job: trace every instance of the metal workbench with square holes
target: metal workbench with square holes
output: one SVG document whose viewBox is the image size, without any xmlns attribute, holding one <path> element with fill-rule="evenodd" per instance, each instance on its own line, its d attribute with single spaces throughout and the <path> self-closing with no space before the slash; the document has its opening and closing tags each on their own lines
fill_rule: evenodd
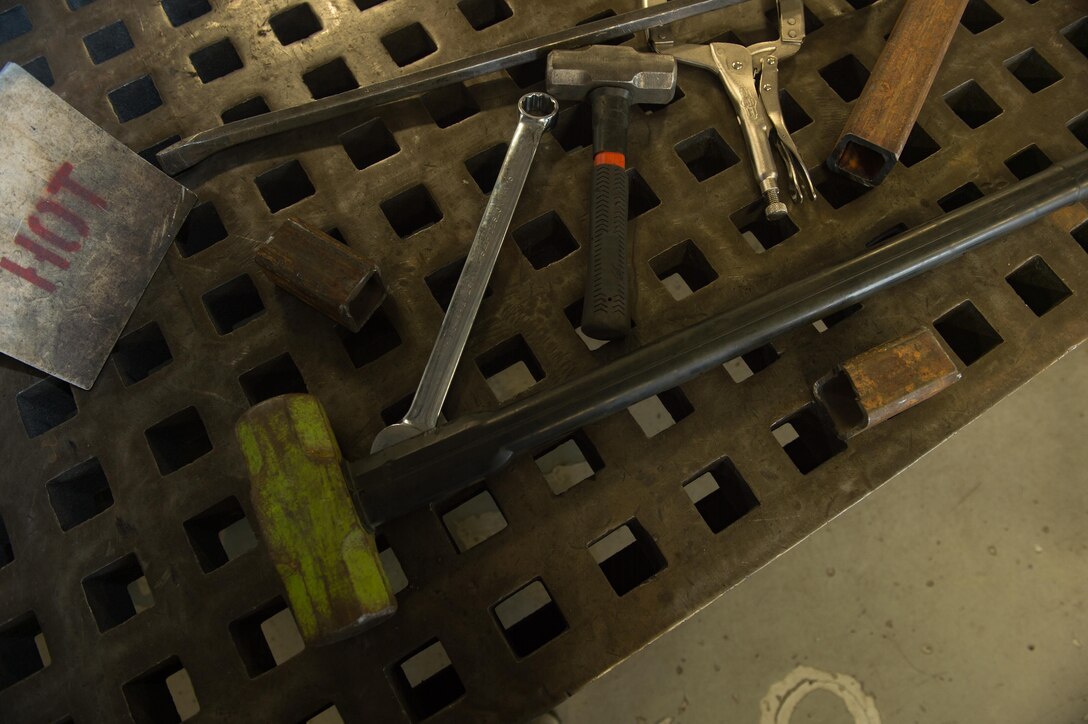
<svg viewBox="0 0 1088 724">
<path fill-rule="evenodd" d="M 814 326 L 806 327 L 648 402 L 650 415 L 621 413 L 584 429 L 559 448 L 524 457 L 465 496 L 396 521 L 381 530 L 386 559 L 403 569 L 397 616 L 364 636 L 280 659 L 261 628 L 284 608 L 277 576 L 260 546 L 236 543 L 249 517 L 248 484 L 231 428 L 247 406 L 278 393 L 307 390 L 323 401 L 347 457 L 363 455 L 380 427 L 400 417 L 415 387 L 513 126 L 515 100 L 543 80 L 537 63 L 222 154 L 181 177 L 201 200 L 149 287 L 99 381 L 86 393 L 4 358 L 0 368 L 0 720 L 14 722 L 207 721 L 304 722 L 333 707 L 345 721 L 515 721 L 546 709 L 692 614 L 871 491 L 1088 336 L 1088 212 L 1076 206 Z M 807 0 L 808 39 L 782 70 L 783 101 L 794 137 L 816 179 L 821 199 L 796 209 L 790 224 L 762 223 L 741 134 L 716 77 L 683 67 L 675 102 L 635 113 L 631 126 L 633 256 L 638 289 L 633 337 L 593 348 L 577 333 L 585 260 L 591 129 L 584 108 L 566 107 L 542 144 L 446 407 L 447 418 L 500 405 L 496 390 L 538 390 L 584 373 L 632 348 L 788 282 L 1082 151 L 1088 143 L 1088 8 L 1079 0 L 972 0 L 900 164 L 882 186 L 863 194 L 822 167 L 897 14 L 897 0 Z M 149 159 L 170 141 L 216 124 L 290 106 L 633 6 L 630 0 L 537 3 L 529 0 L 3 0 L 0 4 L 0 57 L 20 63 L 84 114 Z M 844 444 L 812 401 L 812 384 L 841 361 L 923 325 L 935 327 L 964 376 L 936 398 Z M 270 284 L 253 265 L 253 248 L 287 215 L 307 219 L 379 263 L 391 298 L 361 332 L 349 336 Z M 771 2 L 753 1 L 680 24 L 680 38 L 769 38 Z M 183 671 L 196 702 L 173 697 Z"/>
</svg>

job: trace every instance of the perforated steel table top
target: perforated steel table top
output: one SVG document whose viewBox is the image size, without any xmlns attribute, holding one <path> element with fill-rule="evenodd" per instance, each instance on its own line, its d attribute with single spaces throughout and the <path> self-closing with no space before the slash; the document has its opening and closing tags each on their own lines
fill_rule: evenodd
<svg viewBox="0 0 1088 724">
<path fill-rule="evenodd" d="M 396 618 L 364 636 L 282 660 L 261 625 L 284 609 L 278 580 L 260 545 L 240 545 L 249 514 L 247 482 L 231 427 L 248 405 L 281 392 L 307 390 L 324 402 L 346 455 L 364 455 L 376 431 L 402 414 L 419 376 L 513 125 L 515 99 L 542 82 L 542 67 L 528 66 L 227 153 L 181 177 L 202 199 L 149 287 L 101 378 L 89 393 L 67 387 L 10 360 L 0 361 L 0 717 L 11 722 L 254 721 L 344 721 L 512 721 L 544 710 L 690 615 L 845 509 L 1088 336 L 1088 213 L 1078 206 L 814 326 L 805 327 L 647 403 L 650 415 L 619 414 L 581 431 L 560 449 L 528 456 L 460 498 L 385 526 L 381 538 L 407 579 Z M 590 158 L 588 113 L 566 107 L 542 145 L 446 408 L 447 418 L 500 405 L 495 391 L 527 394 L 592 369 L 631 348 L 835 261 L 1083 150 L 1088 143 L 1088 10 L 1080 0 L 972 0 L 900 165 L 881 187 L 863 194 L 821 168 L 901 5 L 893 0 L 807 0 L 808 39 L 781 71 L 789 125 L 818 183 L 820 199 L 795 210 L 791 225 L 763 225 L 740 132 L 716 77 L 684 67 L 676 102 L 633 114 L 631 136 L 634 267 L 638 290 L 633 338 L 591 350 L 576 331 L 583 281 Z M 21 63 L 84 114 L 148 158 L 170 140 L 231 119 L 284 107 L 634 6 L 602 0 L 544 3 L 525 0 L 141 0 L 5 0 L 0 6 L 0 57 Z M 813 403 L 811 385 L 840 361 L 922 325 L 934 326 L 965 376 L 936 399 L 843 443 Z M 359 334 L 346 335 L 260 276 L 252 250 L 286 215 L 306 218 L 379 263 L 391 300 Z M 681 24 L 679 38 L 768 38 L 770 3 L 755 1 Z M 192 695 L 174 697 L 186 675 Z"/>
</svg>

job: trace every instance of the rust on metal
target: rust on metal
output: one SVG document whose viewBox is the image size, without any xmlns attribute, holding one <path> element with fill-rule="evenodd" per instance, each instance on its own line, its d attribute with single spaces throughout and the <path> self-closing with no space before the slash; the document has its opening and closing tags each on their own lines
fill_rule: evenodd
<svg viewBox="0 0 1088 724">
<path fill-rule="evenodd" d="M 907 0 L 871 75 L 828 161 L 829 168 L 867 186 L 879 185 L 895 165 L 904 148 L 939 69 L 967 4 L 967 0 Z"/>
<path fill-rule="evenodd" d="M 933 331 L 928 328 L 921 328 L 896 340 L 882 344 L 850 359 L 816 384 L 815 393 L 827 409 L 844 436 L 851 437 L 892 417 L 934 396 L 960 379 L 961 373 L 941 345 Z"/>
<path fill-rule="evenodd" d="M 278 227 L 256 253 L 256 261 L 274 283 L 353 332 L 358 332 L 387 297 L 376 264 L 320 230 L 296 218 L 291 218 Z"/>
</svg>

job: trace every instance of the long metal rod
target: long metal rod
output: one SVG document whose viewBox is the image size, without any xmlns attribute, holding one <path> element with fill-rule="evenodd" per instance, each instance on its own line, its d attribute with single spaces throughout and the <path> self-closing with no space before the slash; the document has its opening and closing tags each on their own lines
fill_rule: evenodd
<svg viewBox="0 0 1088 724">
<path fill-rule="evenodd" d="M 907 232 L 883 246 L 663 338 L 589 374 L 490 413 L 473 414 L 351 465 L 358 508 L 368 524 L 376 525 L 442 499 L 500 469 L 516 454 L 535 450 L 630 405 L 681 384 L 796 327 L 807 324 L 947 262 L 972 249 L 1025 226 L 1062 207 L 1088 199 L 1088 153 L 1083 153 L 1015 185 Z"/>
<path fill-rule="evenodd" d="M 158 159 L 163 170 L 172 175 L 191 167 L 214 154 L 242 143 L 297 129 L 354 112 L 383 105 L 487 74 L 545 58 L 550 51 L 600 43 L 650 28 L 738 4 L 744 0 L 672 0 L 662 5 L 635 10 L 512 44 L 490 51 L 422 70 L 297 106 L 234 122 L 190 136 L 159 152 Z"/>
</svg>

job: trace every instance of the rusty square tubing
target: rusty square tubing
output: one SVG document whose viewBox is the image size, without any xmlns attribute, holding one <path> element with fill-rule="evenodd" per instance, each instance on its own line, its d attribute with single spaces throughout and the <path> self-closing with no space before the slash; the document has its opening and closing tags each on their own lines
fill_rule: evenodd
<svg viewBox="0 0 1088 724">
<path fill-rule="evenodd" d="M 962 375 L 931 329 L 923 327 L 892 341 L 884 343 L 851 358 L 814 385 L 814 395 L 824 405 L 844 438 L 850 438 L 933 397 L 960 379 Z"/>
<path fill-rule="evenodd" d="M 255 255 L 256 263 L 275 284 L 354 333 L 358 332 L 387 297 L 376 264 L 318 229 L 296 218 L 291 218 L 273 231 L 266 243 L 259 247 Z"/>
<path fill-rule="evenodd" d="M 907 0 L 871 75 L 854 107 L 827 163 L 829 168 L 869 187 L 879 185 L 895 166 L 916 121 L 953 37 L 968 0 Z"/>
</svg>

